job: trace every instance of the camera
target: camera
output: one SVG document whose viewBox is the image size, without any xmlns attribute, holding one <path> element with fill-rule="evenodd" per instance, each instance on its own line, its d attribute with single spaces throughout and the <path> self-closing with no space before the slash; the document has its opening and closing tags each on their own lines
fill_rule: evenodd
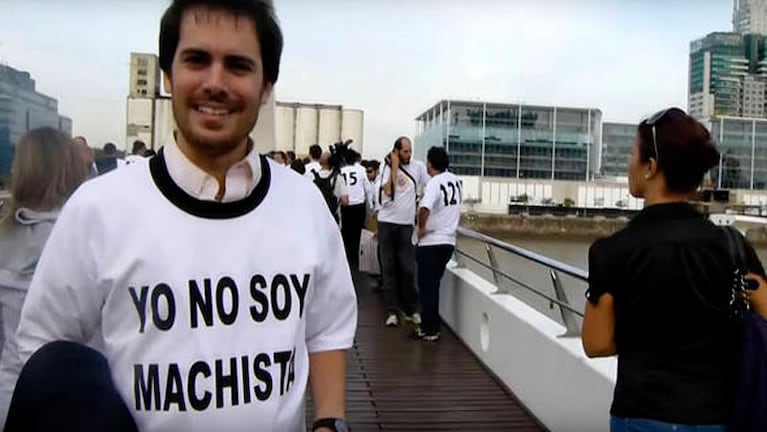
<svg viewBox="0 0 767 432">
<path fill-rule="evenodd" d="M 354 164 L 355 160 L 355 152 L 350 147 L 353 142 L 352 138 L 345 141 L 334 143 L 330 148 L 330 164 L 334 172 L 338 172 L 342 167 Z"/>
</svg>

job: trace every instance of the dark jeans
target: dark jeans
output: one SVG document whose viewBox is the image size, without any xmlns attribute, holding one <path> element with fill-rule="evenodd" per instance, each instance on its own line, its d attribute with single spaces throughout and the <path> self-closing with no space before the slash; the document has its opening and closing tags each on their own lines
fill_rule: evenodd
<svg viewBox="0 0 767 432">
<path fill-rule="evenodd" d="M 72 342 L 56 341 L 43 346 L 29 359 L 20 374 L 10 406 L 5 428 L 5 432 L 26 431 L 107 431 L 126 432 L 138 430 L 127 406 L 113 385 L 110 371 L 106 358 L 93 349 Z"/>
<path fill-rule="evenodd" d="M 452 256 L 454 249 L 453 245 L 443 244 L 445 245 L 423 246 L 419 246 L 416 251 L 418 283 L 421 297 L 422 317 L 421 330 L 428 335 L 434 335 L 440 332 L 439 301 L 439 291 L 440 283 L 445 271 L 446 266 Z"/>
<path fill-rule="evenodd" d="M 365 219 L 366 205 L 362 204 L 341 207 L 342 223 L 341 231 L 347 257 L 352 272 L 359 272 L 359 251 L 362 227 L 364 227 Z"/>
<path fill-rule="evenodd" d="M 622 418 L 611 416 L 610 423 L 610 431 L 613 432 L 725 432 L 725 427 L 718 425 L 706 425 L 700 426 L 669 423 L 647 419 L 635 418 Z"/>
<path fill-rule="evenodd" d="M 378 221 L 378 235 L 382 268 L 384 302 L 389 312 L 396 313 L 399 309 L 406 315 L 411 315 L 418 311 L 418 294 L 415 287 L 415 249 L 411 242 L 413 231 L 413 225 L 404 225 L 394 224 Z"/>
</svg>

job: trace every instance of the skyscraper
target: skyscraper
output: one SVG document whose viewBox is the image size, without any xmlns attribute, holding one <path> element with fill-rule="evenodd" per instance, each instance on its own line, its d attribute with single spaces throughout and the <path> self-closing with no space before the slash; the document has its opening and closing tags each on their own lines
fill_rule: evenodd
<svg viewBox="0 0 767 432">
<path fill-rule="evenodd" d="M 725 32 L 714 32 L 690 44 L 688 101 L 690 114 L 700 119 L 716 116 L 750 117 L 761 118 L 766 117 L 765 80 L 767 76 L 767 36 L 756 34 L 741 34 Z"/>
<path fill-rule="evenodd" d="M 767 35 L 767 0 L 734 0 L 733 23 L 733 30 L 740 34 L 760 34 Z"/>
</svg>

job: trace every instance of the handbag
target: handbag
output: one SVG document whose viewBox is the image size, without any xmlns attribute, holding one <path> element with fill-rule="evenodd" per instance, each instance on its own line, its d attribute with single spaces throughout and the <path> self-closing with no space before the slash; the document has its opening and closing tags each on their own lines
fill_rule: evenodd
<svg viewBox="0 0 767 432">
<path fill-rule="evenodd" d="M 376 275 L 381 273 L 379 264 L 378 253 L 378 242 L 373 233 L 374 232 L 364 229 L 361 232 L 361 238 L 359 252 L 359 271 L 365 273 Z"/>
<path fill-rule="evenodd" d="M 733 400 L 734 404 L 727 430 L 735 432 L 767 431 L 767 321 L 751 309 L 745 293 L 748 288 L 745 277 L 748 272 L 748 267 L 745 240 L 735 227 L 723 227 L 734 270 L 732 291 L 729 310 L 731 318 L 739 321 L 742 340 L 738 363 L 739 369 L 736 375 L 735 392 Z"/>
</svg>

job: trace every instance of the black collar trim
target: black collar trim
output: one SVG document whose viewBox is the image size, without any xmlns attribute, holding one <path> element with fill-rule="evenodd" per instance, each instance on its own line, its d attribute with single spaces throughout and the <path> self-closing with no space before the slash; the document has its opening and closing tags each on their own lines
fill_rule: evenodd
<svg viewBox="0 0 767 432">
<path fill-rule="evenodd" d="M 249 196 L 241 200 L 230 202 L 221 202 L 196 199 L 185 192 L 173 181 L 167 169 L 163 149 L 159 149 L 158 154 L 149 161 L 150 172 L 154 182 L 164 197 L 177 207 L 185 212 L 198 217 L 209 219 L 229 219 L 242 216 L 254 210 L 265 198 L 269 189 L 271 178 L 269 164 L 264 156 L 260 155 L 261 169 L 261 179 Z"/>
</svg>

